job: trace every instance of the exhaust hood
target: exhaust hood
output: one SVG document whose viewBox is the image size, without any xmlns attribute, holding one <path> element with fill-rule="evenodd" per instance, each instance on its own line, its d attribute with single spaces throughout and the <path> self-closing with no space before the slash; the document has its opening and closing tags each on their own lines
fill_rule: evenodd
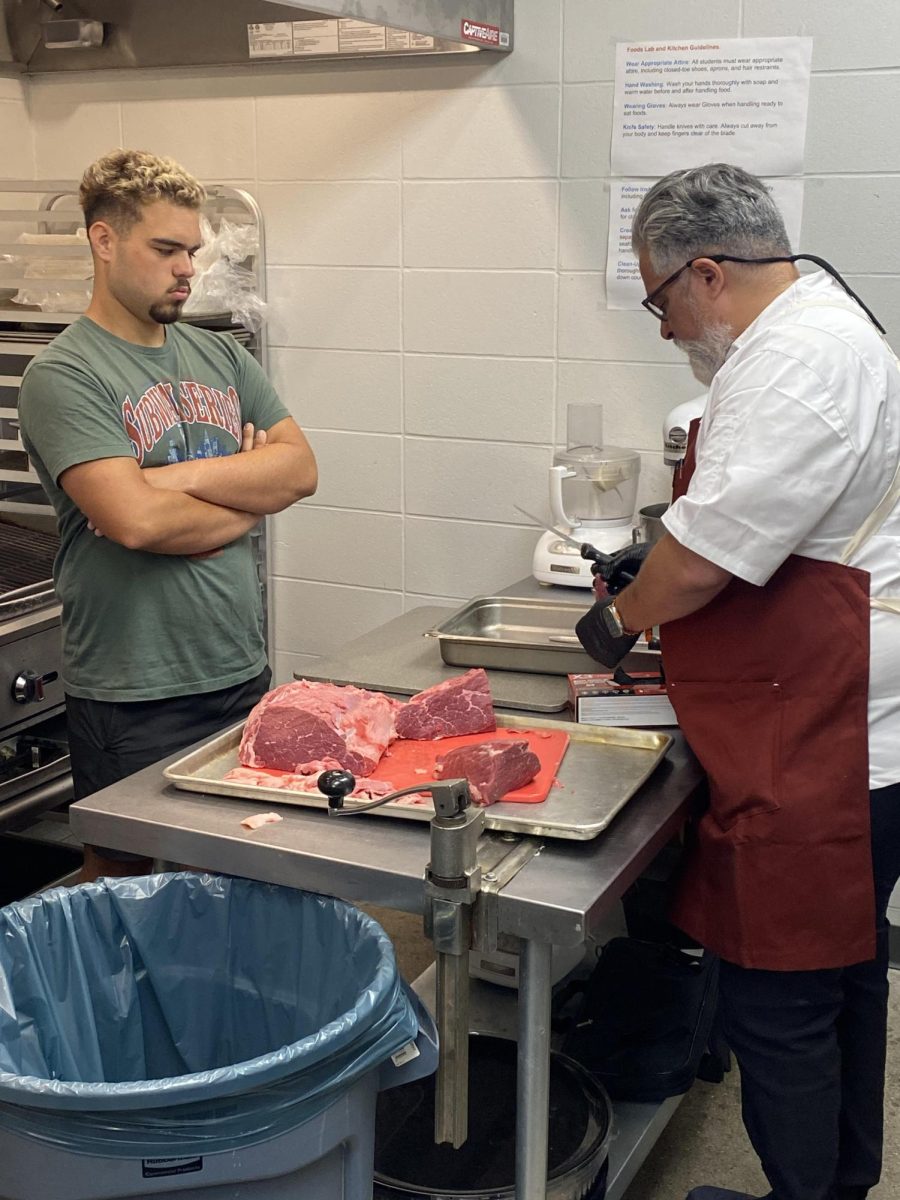
<svg viewBox="0 0 900 1200">
<path fill-rule="evenodd" d="M 28 74 L 105 69 L 227 66 L 348 59 L 460 54 L 476 52 L 508 53 L 513 48 L 513 0 L 312 0 L 144 0 L 0 0 L 11 56 L 3 55 Z"/>
</svg>

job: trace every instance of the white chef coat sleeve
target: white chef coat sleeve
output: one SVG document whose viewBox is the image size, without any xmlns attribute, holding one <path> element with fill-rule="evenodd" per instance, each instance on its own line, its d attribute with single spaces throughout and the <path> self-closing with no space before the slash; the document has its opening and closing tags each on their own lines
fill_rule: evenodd
<svg viewBox="0 0 900 1200">
<path fill-rule="evenodd" d="M 662 520 L 670 533 L 683 545 L 747 582 L 762 586 L 830 509 L 859 465 L 859 448 L 854 446 L 843 416 L 826 383 L 810 365 L 780 350 L 762 350 L 736 362 L 720 392 L 710 397 L 696 469 L 686 494 L 668 509 Z M 854 387 L 852 372 L 846 379 L 847 387 Z"/>
</svg>

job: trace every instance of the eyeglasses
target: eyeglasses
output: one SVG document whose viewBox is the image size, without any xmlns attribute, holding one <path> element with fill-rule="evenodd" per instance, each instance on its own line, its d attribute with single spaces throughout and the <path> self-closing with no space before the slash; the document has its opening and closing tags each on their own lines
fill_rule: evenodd
<svg viewBox="0 0 900 1200">
<path fill-rule="evenodd" d="M 731 262 L 746 264 L 759 264 L 792 263 L 802 260 L 812 262 L 828 273 L 860 307 L 882 335 L 886 332 L 870 310 L 849 286 L 835 269 L 826 260 L 813 255 L 803 254 L 757 258 L 747 258 L 724 254 L 699 255 L 690 260 L 665 280 L 641 301 L 641 305 L 659 320 L 664 322 L 667 318 L 666 313 L 656 302 L 660 295 L 697 261 L 706 260 L 716 263 Z"/>
</svg>

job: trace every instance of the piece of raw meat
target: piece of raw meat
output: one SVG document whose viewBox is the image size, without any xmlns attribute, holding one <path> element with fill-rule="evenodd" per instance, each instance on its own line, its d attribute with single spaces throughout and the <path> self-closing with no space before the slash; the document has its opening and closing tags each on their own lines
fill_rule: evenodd
<svg viewBox="0 0 900 1200">
<path fill-rule="evenodd" d="M 477 668 L 418 693 L 397 712 L 395 721 L 397 736 L 405 739 L 428 740 L 489 731 L 496 729 L 494 712 L 488 677 L 483 669 Z"/>
<path fill-rule="evenodd" d="M 246 818 L 241 821 L 242 826 L 252 831 L 270 823 L 275 823 L 283 821 L 283 817 L 272 812 L 257 814 Z"/>
<path fill-rule="evenodd" d="M 438 779 L 464 778 L 468 780 L 472 802 L 478 805 L 486 806 L 497 802 L 507 793 L 525 785 L 537 776 L 541 765 L 538 757 L 524 740 L 492 740 L 460 746 L 439 757 L 435 764 L 435 774 Z"/>
<path fill-rule="evenodd" d="M 287 772 L 239 766 L 230 770 L 223 776 L 223 780 L 254 786 L 297 792 L 306 792 L 315 794 L 320 799 L 324 798 L 317 785 L 319 775 L 323 769 L 337 769 L 339 763 L 316 764 L 316 769 L 311 772 Z M 386 795 L 395 790 L 394 785 L 390 782 L 368 779 L 360 779 L 349 796 L 358 799 L 374 799 Z"/>
<path fill-rule="evenodd" d="M 246 767 L 268 768 L 310 774 L 309 766 L 328 759 L 358 776 L 366 776 L 375 769 L 384 751 L 395 736 L 394 727 L 395 712 L 402 707 L 401 703 L 382 694 L 353 687 L 300 680 L 274 689 L 266 694 L 249 714 L 240 744 L 239 761 Z"/>
<path fill-rule="evenodd" d="M 412 793 L 393 802 L 398 807 L 427 808 L 433 810 L 433 796 L 429 793 Z"/>
</svg>

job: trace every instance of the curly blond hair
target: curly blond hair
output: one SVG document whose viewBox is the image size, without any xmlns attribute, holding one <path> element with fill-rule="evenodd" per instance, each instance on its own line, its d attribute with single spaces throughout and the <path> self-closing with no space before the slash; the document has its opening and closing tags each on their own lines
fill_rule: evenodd
<svg viewBox="0 0 900 1200">
<path fill-rule="evenodd" d="M 97 220 L 105 221 L 124 234 L 140 219 L 142 205 L 163 199 L 184 207 L 196 209 L 201 206 L 206 196 L 203 186 L 173 159 L 159 157 L 144 151 L 116 149 L 99 158 L 86 169 L 80 185 L 79 199 L 88 229 Z"/>
</svg>

